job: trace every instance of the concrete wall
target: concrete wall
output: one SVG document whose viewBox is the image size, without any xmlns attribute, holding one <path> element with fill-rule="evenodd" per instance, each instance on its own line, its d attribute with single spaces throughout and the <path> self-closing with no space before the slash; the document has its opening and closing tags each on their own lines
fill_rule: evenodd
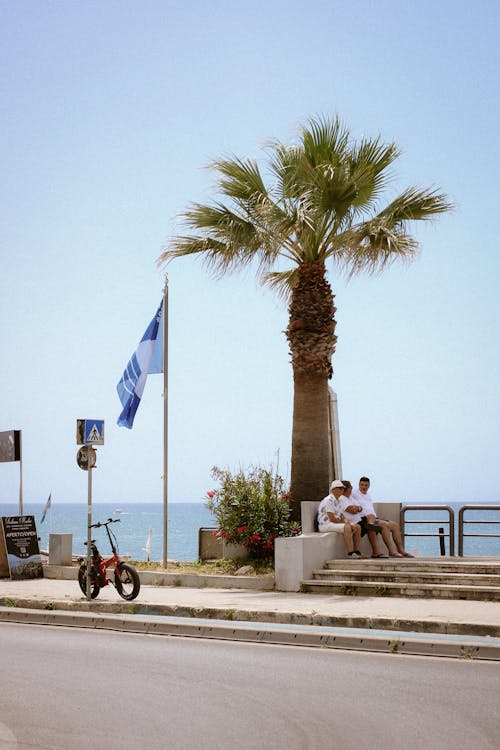
<svg viewBox="0 0 500 750">
<path fill-rule="evenodd" d="M 239 559 L 243 560 L 248 558 L 248 551 L 242 545 L 229 543 L 219 538 L 214 537 L 213 532 L 216 531 L 216 528 L 203 527 L 199 529 L 199 545 L 198 556 L 200 560 L 213 560 L 221 558 L 232 559 Z"/>
<path fill-rule="evenodd" d="M 279 538 L 275 539 L 275 571 L 276 589 L 283 591 L 298 591 L 303 580 L 311 579 L 313 570 L 322 569 L 328 560 L 347 558 L 347 554 L 342 534 L 334 532 L 314 532 L 313 519 L 319 502 L 302 502 L 301 506 L 302 524 L 303 533 L 299 536 Z M 399 523 L 401 503 L 386 503 L 381 502 L 373 504 L 377 516 Z M 366 535 L 361 541 L 360 550 L 365 556 L 371 556 L 371 548 Z M 385 547 L 380 539 L 381 548 L 385 550 Z"/>
<path fill-rule="evenodd" d="M 198 556 L 200 560 L 218 559 L 223 557 L 223 549 L 222 540 L 213 536 L 213 532 L 217 529 L 210 527 L 203 527 L 199 529 L 199 533 Z"/>
</svg>

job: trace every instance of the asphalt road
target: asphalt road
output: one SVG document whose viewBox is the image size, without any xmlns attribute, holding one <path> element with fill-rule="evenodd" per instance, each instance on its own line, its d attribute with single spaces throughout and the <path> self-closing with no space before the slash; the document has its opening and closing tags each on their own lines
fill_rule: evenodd
<svg viewBox="0 0 500 750">
<path fill-rule="evenodd" d="M 438 750 L 482 750 L 498 748 L 500 664 L 489 662 L 326 650 L 82 630 L 68 628 L 0 623 L 0 749 L 126 750 L 138 748 L 180 750 L 330 749 L 349 750 Z"/>
</svg>

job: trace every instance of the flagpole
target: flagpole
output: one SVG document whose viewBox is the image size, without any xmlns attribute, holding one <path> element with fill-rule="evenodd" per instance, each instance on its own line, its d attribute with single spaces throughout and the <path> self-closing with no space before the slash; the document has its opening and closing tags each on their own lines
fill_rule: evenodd
<svg viewBox="0 0 500 750">
<path fill-rule="evenodd" d="M 22 430 L 19 430 L 19 468 L 20 472 L 19 485 L 19 514 L 21 517 L 24 513 L 23 500 L 23 482 L 22 459 Z"/>
<path fill-rule="evenodd" d="M 163 409 L 163 455 L 164 459 L 163 470 L 163 567 L 167 569 L 168 561 L 168 277 L 166 274 L 163 292 L 163 349 L 162 358 L 164 382 L 163 395 L 164 406 Z"/>
</svg>

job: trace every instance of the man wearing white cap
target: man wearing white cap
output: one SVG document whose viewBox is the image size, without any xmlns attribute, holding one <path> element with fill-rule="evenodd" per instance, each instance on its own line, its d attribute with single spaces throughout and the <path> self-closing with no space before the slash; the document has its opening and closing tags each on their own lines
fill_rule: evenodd
<svg viewBox="0 0 500 750">
<path fill-rule="evenodd" d="M 349 504 L 348 500 L 344 495 L 344 485 L 342 481 L 338 480 L 334 480 L 330 486 L 330 494 L 321 501 L 318 510 L 318 526 L 320 532 L 334 531 L 343 534 L 345 544 L 348 556 L 353 557 L 362 557 L 359 548 L 359 544 L 361 536 L 361 529 L 359 524 L 352 524 L 347 521 L 343 520 L 343 513 L 345 509 Z"/>
</svg>

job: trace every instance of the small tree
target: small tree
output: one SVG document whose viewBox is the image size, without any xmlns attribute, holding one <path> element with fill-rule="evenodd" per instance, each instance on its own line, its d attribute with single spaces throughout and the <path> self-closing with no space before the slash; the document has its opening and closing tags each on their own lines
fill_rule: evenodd
<svg viewBox="0 0 500 750">
<path fill-rule="evenodd" d="M 230 471 L 214 467 L 211 476 L 220 483 L 220 487 L 207 493 L 208 498 L 206 505 L 215 517 L 218 524 L 217 536 L 230 543 L 241 544 L 247 549 L 251 558 L 272 557 L 274 550 L 274 541 L 276 537 L 297 535 L 301 531 L 298 523 L 290 521 L 290 494 L 286 491 L 284 479 L 278 474 L 273 474 L 272 469 L 252 467 L 246 473 L 241 468 L 234 476 Z"/>
</svg>

